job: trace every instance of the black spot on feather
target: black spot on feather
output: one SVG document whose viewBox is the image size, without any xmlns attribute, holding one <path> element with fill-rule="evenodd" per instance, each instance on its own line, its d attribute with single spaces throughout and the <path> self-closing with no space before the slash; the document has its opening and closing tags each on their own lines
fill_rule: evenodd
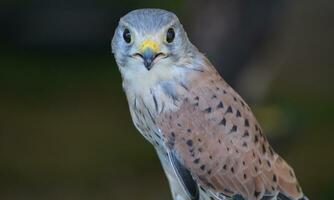
<svg viewBox="0 0 334 200">
<path fill-rule="evenodd" d="M 237 110 L 236 117 L 241 117 L 241 114 L 239 110 Z"/>
<path fill-rule="evenodd" d="M 223 102 L 221 100 L 220 102 L 217 106 L 218 110 L 220 108 L 224 108 Z"/>
<path fill-rule="evenodd" d="M 187 142 L 186 142 L 188 146 L 193 146 L 193 141 L 191 140 L 187 140 Z"/>
<path fill-rule="evenodd" d="M 237 130 L 237 126 L 235 125 L 233 125 L 232 129 L 231 127 L 230 133 L 236 132 Z"/>
<path fill-rule="evenodd" d="M 232 107 L 230 105 L 226 111 L 226 113 L 233 113 Z"/>
<path fill-rule="evenodd" d="M 262 153 L 265 154 L 266 152 L 266 148 L 264 144 L 262 144 Z"/>
<path fill-rule="evenodd" d="M 212 108 L 210 107 L 209 107 L 204 110 L 204 111 L 208 113 L 211 113 L 212 112 Z"/>
<path fill-rule="evenodd" d="M 249 123 L 248 119 L 245 119 L 245 127 L 249 127 Z"/>
<path fill-rule="evenodd" d="M 226 119 L 224 118 L 220 121 L 219 125 L 223 125 L 226 126 Z"/>
<path fill-rule="evenodd" d="M 258 141 L 258 136 L 256 134 L 254 138 L 254 143 L 257 143 Z"/>
<path fill-rule="evenodd" d="M 249 133 L 246 129 L 243 135 L 243 137 L 249 137 Z"/>
</svg>

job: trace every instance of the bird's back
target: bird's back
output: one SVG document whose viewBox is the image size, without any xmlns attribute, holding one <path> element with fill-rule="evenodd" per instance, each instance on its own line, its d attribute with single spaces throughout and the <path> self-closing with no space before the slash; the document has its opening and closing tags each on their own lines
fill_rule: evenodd
<svg viewBox="0 0 334 200">
<path fill-rule="evenodd" d="M 197 79 L 195 74 L 192 78 L 194 79 L 187 89 L 188 91 L 185 96 L 179 110 L 160 114 L 158 121 L 158 126 L 167 140 L 167 145 L 176 152 L 177 156 L 187 169 L 193 174 L 194 178 L 204 190 L 208 190 L 217 195 L 230 196 L 240 195 L 248 199 L 260 199 L 268 197 L 274 197 L 279 194 L 293 199 L 299 199 L 304 197 L 293 170 L 271 147 L 262 131 L 260 126 L 249 107 L 239 95 L 230 87 L 212 67 L 207 70 L 197 72 Z"/>
</svg>

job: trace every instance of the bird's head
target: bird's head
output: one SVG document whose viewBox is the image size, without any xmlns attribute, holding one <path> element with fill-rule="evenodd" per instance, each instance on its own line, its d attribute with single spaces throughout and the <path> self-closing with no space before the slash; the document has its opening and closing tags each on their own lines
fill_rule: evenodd
<svg viewBox="0 0 334 200">
<path fill-rule="evenodd" d="M 121 18 L 112 40 L 112 50 L 123 77 L 127 74 L 133 75 L 135 73 L 145 79 L 149 74 L 154 74 L 154 76 L 164 75 L 168 75 L 175 66 L 189 63 L 189 60 L 192 55 L 197 49 L 189 42 L 187 35 L 178 19 L 176 15 L 167 11 L 159 9 L 140 9 L 132 11 Z"/>
</svg>

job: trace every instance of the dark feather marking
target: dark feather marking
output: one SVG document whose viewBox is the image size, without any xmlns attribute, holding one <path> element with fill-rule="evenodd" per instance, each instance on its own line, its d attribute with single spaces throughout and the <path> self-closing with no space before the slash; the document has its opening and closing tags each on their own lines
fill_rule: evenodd
<svg viewBox="0 0 334 200">
<path fill-rule="evenodd" d="M 209 107 L 204 110 L 204 111 L 208 113 L 211 113 L 212 112 L 212 108 L 210 107 Z"/>
<path fill-rule="evenodd" d="M 246 129 L 243 136 L 244 137 L 249 137 L 249 133 Z"/>
<path fill-rule="evenodd" d="M 257 198 L 261 193 L 262 192 L 254 191 L 254 196 Z"/>
<path fill-rule="evenodd" d="M 182 82 L 178 82 L 180 86 L 186 90 L 187 91 L 189 91 L 189 88 Z"/>
<path fill-rule="evenodd" d="M 277 200 L 292 200 L 292 199 L 281 193 L 280 192 L 277 196 Z"/>
<path fill-rule="evenodd" d="M 266 194 L 260 199 L 263 200 L 273 200 L 276 195 L 272 195 Z"/>
<path fill-rule="evenodd" d="M 269 149 L 271 156 L 274 156 L 274 152 L 272 148 L 273 147 L 269 147 Z"/>
<path fill-rule="evenodd" d="M 219 125 L 224 125 L 225 127 L 226 123 L 226 119 L 224 118 L 220 121 Z"/>
<path fill-rule="evenodd" d="M 245 119 L 245 126 L 248 127 L 249 127 L 249 123 L 248 119 Z"/>
<path fill-rule="evenodd" d="M 237 194 L 235 195 L 233 195 L 232 200 L 245 200 L 241 195 Z"/>
<path fill-rule="evenodd" d="M 265 154 L 266 152 L 266 148 L 264 144 L 262 144 L 262 153 Z"/>
<path fill-rule="evenodd" d="M 235 125 L 233 125 L 232 129 L 231 127 L 230 133 L 236 132 L 237 130 L 237 126 Z"/>
<path fill-rule="evenodd" d="M 245 106 L 245 104 L 241 99 L 240 101 L 243 107 Z"/>
<path fill-rule="evenodd" d="M 188 146 L 193 146 L 193 141 L 191 140 L 187 140 L 187 142 L 186 142 Z"/>
<path fill-rule="evenodd" d="M 225 113 L 233 113 L 232 107 L 230 106 L 229 106 Z"/>
<path fill-rule="evenodd" d="M 257 143 L 258 141 L 258 136 L 256 134 L 254 138 L 254 143 Z"/>
<path fill-rule="evenodd" d="M 150 111 L 146 105 L 145 104 L 144 102 L 143 104 L 149 115 L 151 119 L 154 124 L 156 123 L 155 120 L 152 115 Z"/>
<path fill-rule="evenodd" d="M 199 200 L 199 192 L 197 183 L 194 180 L 192 176 L 188 170 L 180 163 L 176 156 L 174 152 L 170 152 L 169 155 L 170 160 L 178 178 L 182 184 L 182 185 L 187 193 L 191 200 Z"/>
<path fill-rule="evenodd" d="M 237 114 L 236 115 L 237 117 L 241 117 L 241 114 L 239 110 L 237 110 Z"/>
<path fill-rule="evenodd" d="M 165 108 L 165 104 L 163 100 L 162 102 L 162 107 L 160 113 L 162 113 L 163 112 Z"/>
<path fill-rule="evenodd" d="M 171 134 L 173 138 L 175 138 L 175 134 L 172 130 Z"/>
<path fill-rule="evenodd" d="M 217 106 L 217 108 L 224 108 L 223 104 L 224 103 L 220 101 L 220 102 Z"/>
<path fill-rule="evenodd" d="M 159 109 L 158 106 L 157 100 L 155 95 L 153 91 L 152 90 L 151 88 L 150 92 L 152 96 L 154 103 L 156 112 L 158 112 Z"/>
<path fill-rule="evenodd" d="M 161 137 L 158 133 L 154 132 L 155 135 L 160 139 L 161 139 Z"/>
</svg>

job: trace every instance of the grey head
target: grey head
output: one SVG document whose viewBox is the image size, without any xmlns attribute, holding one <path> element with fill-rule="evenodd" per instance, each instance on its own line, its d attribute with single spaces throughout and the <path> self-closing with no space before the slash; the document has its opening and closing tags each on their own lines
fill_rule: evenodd
<svg viewBox="0 0 334 200">
<path fill-rule="evenodd" d="M 157 67 L 167 65 L 175 65 L 181 62 L 184 62 L 185 57 L 189 56 L 197 50 L 189 41 L 187 35 L 177 17 L 174 13 L 160 9 L 139 9 L 130 12 L 120 19 L 119 23 L 112 40 L 112 52 L 113 52 L 117 63 L 123 75 L 125 70 L 142 73 L 147 73 Z"/>
<path fill-rule="evenodd" d="M 174 13 L 160 9 L 139 9 L 130 12 L 123 17 L 121 19 L 121 24 L 123 23 L 128 25 L 132 27 L 133 29 L 141 31 L 146 33 L 150 33 L 158 31 L 162 28 L 167 26 L 174 22 L 174 23 L 178 22 L 178 19 Z"/>
</svg>

